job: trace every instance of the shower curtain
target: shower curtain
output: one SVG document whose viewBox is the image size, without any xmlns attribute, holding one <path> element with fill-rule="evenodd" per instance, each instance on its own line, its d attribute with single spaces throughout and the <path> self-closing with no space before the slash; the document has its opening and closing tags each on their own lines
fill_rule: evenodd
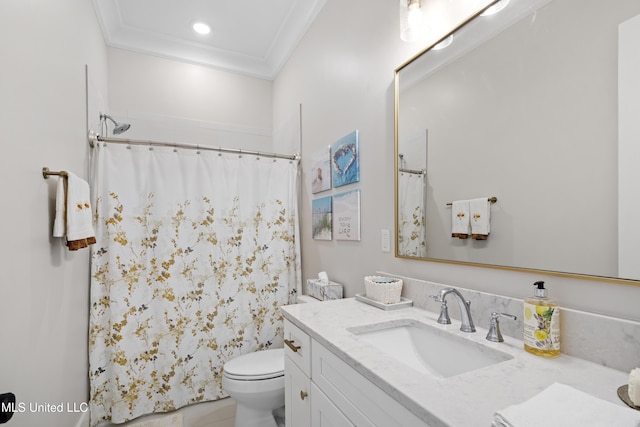
<svg viewBox="0 0 640 427">
<path fill-rule="evenodd" d="M 412 257 L 426 257 L 425 185 L 426 174 L 422 173 L 403 172 L 399 172 L 399 178 L 398 209 L 399 221 L 398 228 L 399 232 L 398 239 L 398 251 L 400 255 Z"/>
<path fill-rule="evenodd" d="M 121 423 L 147 413 L 170 411 L 192 403 L 218 399 L 226 396 L 221 385 L 221 370 L 226 361 L 239 355 L 268 348 L 282 340 L 283 326 L 279 306 L 294 302 L 296 284 L 300 277 L 297 206 L 298 161 L 185 149 L 98 143 L 92 154 L 92 173 L 97 241 L 92 253 L 89 345 L 91 426 L 106 420 Z"/>
</svg>

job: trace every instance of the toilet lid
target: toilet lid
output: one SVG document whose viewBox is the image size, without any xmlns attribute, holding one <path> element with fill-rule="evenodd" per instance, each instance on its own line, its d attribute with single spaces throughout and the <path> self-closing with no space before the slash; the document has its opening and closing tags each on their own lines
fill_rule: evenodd
<svg viewBox="0 0 640 427">
<path fill-rule="evenodd" d="M 282 348 L 279 349 L 270 349 L 246 354 L 235 358 L 224 364 L 224 373 L 228 378 L 244 380 L 256 380 L 273 378 L 284 375 L 284 352 Z"/>
</svg>

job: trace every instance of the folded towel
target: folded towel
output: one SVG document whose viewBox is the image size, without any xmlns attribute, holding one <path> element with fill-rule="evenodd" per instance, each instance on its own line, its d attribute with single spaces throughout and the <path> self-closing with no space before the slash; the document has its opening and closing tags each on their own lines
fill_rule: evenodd
<svg viewBox="0 0 640 427">
<path fill-rule="evenodd" d="M 490 207 L 491 203 L 488 199 L 488 196 L 483 198 L 473 199 L 469 201 L 471 230 L 472 238 L 476 240 L 487 240 L 490 230 Z"/>
<path fill-rule="evenodd" d="M 90 191 L 88 183 L 67 170 L 66 177 L 61 177 L 58 183 L 56 198 L 56 216 L 54 222 L 53 237 L 66 237 L 67 247 L 71 250 L 77 250 L 96 243 L 95 234 L 92 223 L 92 211 L 90 203 Z"/>
<path fill-rule="evenodd" d="M 470 208 L 468 200 L 460 200 L 452 202 L 452 237 L 456 237 L 462 239 L 467 239 L 469 235 L 470 221 Z"/>
<path fill-rule="evenodd" d="M 64 237 L 66 229 L 66 206 L 67 178 L 63 174 L 58 180 L 57 186 L 56 201 L 56 215 L 54 220 L 53 235 L 55 237 Z"/>
<path fill-rule="evenodd" d="M 520 404 L 514 405 L 495 413 L 492 427 L 563 427 L 574 426 L 587 427 L 591 426 L 596 427 L 614 426 L 619 427 L 640 427 L 640 413 L 624 406 L 615 404 L 595 397 L 567 385 L 555 383 L 530 399 Z"/>
</svg>

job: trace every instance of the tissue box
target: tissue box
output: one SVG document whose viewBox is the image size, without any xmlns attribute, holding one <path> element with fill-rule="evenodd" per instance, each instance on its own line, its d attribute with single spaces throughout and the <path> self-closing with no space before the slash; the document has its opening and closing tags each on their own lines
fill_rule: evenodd
<svg viewBox="0 0 640 427">
<path fill-rule="evenodd" d="M 329 282 L 322 281 L 318 279 L 308 279 L 306 286 L 306 294 L 320 300 L 328 300 L 341 299 L 343 296 L 343 286 L 337 283 L 329 281 Z"/>
</svg>

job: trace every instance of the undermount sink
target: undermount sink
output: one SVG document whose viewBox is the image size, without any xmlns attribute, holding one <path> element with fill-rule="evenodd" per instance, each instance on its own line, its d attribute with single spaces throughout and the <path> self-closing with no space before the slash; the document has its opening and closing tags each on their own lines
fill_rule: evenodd
<svg viewBox="0 0 640 427">
<path fill-rule="evenodd" d="M 382 352 L 422 373 L 428 374 L 437 378 L 446 378 L 502 362 L 513 358 L 513 356 L 487 346 L 413 320 L 408 320 L 404 322 L 383 323 L 347 329 L 361 340 L 372 345 Z"/>
</svg>

